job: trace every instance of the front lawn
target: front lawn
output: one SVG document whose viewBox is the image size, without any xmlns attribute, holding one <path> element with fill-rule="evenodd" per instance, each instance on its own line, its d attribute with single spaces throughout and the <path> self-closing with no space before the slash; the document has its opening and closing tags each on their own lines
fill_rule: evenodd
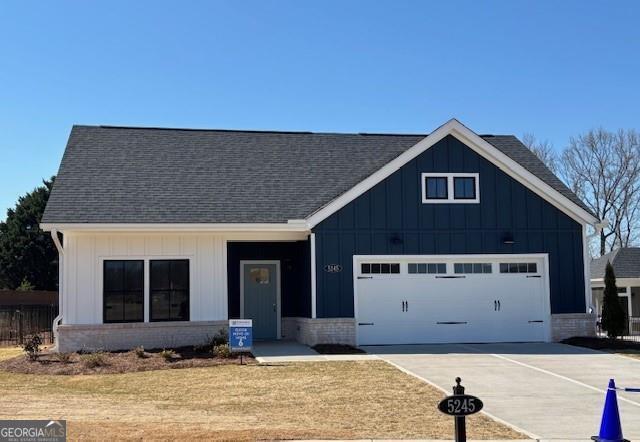
<svg viewBox="0 0 640 442">
<path fill-rule="evenodd" d="M 98 440 L 121 439 L 207 439 L 354 438 L 451 438 L 453 434 L 453 419 L 440 414 L 436 406 L 442 395 L 438 390 L 403 373 L 382 361 L 359 361 L 355 362 L 327 362 L 268 365 L 222 365 L 211 367 L 152 371 L 131 373 L 63 376 L 19 374 L 0 372 L 0 419 L 67 419 L 71 439 L 84 438 Z M 469 437 L 477 439 L 523 439 L 523 436 L 483 415 L 476 415 L 468 419 Z M 14 357 L 18 350 L 1 349 L 0 358 Z"/>
</svg>

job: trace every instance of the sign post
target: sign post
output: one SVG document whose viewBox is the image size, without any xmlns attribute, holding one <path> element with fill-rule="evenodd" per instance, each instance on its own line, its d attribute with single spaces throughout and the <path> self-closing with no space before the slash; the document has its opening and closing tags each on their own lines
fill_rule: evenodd
<svg viewBox="0 0 640 442">
<path fill-rule="evenodd" d="M 479 412 L 483 407 L 482 401 L 477 397 L 465 394 L 465 387 L 461 386 L 461 377 L 456 377 L 456 386 L 453 387 L 453 395 L 445 397 L 438 405 L 439 410 L 443 413 L 454 417 L 455 427 L 455 442 L 466 442 L 466 416 Z"/>
<path fill-rule="evenodd" d="M 252 351 L 252 319 L 229 319 L 229 331 L 228 335 L 230 352 L 240 352 L 241 364 L 243 364 L 242 353 Z"/>
</svg>

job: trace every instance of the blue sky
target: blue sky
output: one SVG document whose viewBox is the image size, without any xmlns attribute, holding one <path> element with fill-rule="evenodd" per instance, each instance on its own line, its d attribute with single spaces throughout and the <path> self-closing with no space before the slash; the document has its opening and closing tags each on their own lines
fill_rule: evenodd
<svg viewBox="0 0 640 442">
<path fill-rule="evenodd" d="M 37 2 L 4 0 L 0 4 L 0 220 L 20 195 L 40 184 L 41 179 L 56 173 L 72 124 L 90 124 L 357 132 L 395 132 L 426 133 L 454 116 L 478 133 L 533 133 L 562 149 L 569 137 L 595 127 L 640 129 L 640 1 L 471 1 L 467 2 L 387 1 L 368 2 L 346 1 L 267 1 L 217 2 L 73 1 Z"/>
</svg>

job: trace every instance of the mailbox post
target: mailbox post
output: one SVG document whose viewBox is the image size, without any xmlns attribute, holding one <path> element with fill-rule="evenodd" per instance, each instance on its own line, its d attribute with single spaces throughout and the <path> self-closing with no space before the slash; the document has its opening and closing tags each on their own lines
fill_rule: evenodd
<svg viewBox="0 0 640 442">
<path fill-rule="evenodd" d="M 462 416 L 455 416 L 455 438 L 456 442 L 466 442 L 466 418 L 463 414 Z M 461 380 L 460 376 L 455 378 L 456 384 L 453 388 L 453 392 L 454 396 L 464 395 L 465 387 L 461 385 Z"/>
<path fill-rule="evenodd" d="M 465 394 L 465 387 L 461 386 L 461 377 L 455 377 L 456 384 L 453 388 L 453 395 L 445 397 L 438 405 L 439 410 L 443 413 L 454 417 L 455 429 L 455 442 L 466 442 L 466 416 L 479 412 L 483 407 L 482 401 L 477 397 Z"/>
</svg>

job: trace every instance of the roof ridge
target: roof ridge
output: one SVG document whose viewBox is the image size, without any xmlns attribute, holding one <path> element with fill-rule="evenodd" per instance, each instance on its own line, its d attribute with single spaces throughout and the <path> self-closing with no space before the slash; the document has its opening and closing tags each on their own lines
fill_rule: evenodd
<svg viewBox="0 0 640 442">
<path fill-rule="evenodd" d="M 404 137 L 425 137 L 429 134 L 393 133 L 379 133 L 357 132 L 324 132 L 302 131 L 272 130 L 246 129 L 234 129 L 202 128 L 172 127 L 146 126 L 105 125 L 94 125 L 74 124 L 74 127 L 110 129 L 135 130 L 179 131 L 192 132 L 206 132 L 229 133 L 275 134 L 310 135 L 333 135 L 356 136 L 381 136 Z"/>
</svg>

